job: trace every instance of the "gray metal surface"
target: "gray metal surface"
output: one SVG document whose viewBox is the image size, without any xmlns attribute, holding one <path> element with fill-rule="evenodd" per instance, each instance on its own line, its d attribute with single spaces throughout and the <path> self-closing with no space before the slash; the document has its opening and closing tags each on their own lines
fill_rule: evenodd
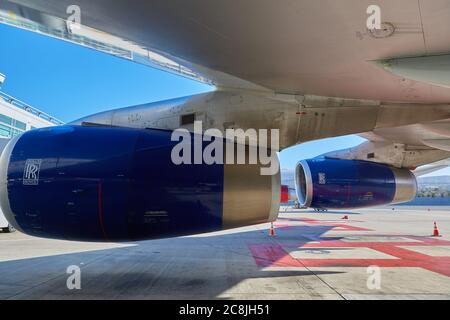
<svg viewBox="0 0 450 320">
<path fill-rule="evenodd" d="M 124 0 L 111 1 L 107 0 L 14 0 L 14 2 L 63 19 L 67 18 L 66 8 L 70 5 L 80 5 L 83 24 L 162 53 L 223 86 L 232 87 L 242 87 L 246 81 L 249 88 L 266 88 L 285 93 L 304 93 L 327 96 L 371 99 L 384 101 L 423 102 L 448 102 L 450 98 L 450 89 L 404 79 L 387 72 L 369 61 L 436 54 L 450 51 L 450 0 L 421 0 L 413 2 L 409 0 L 383 0 L 377 2 L 381 9 L 381 19 L 395 26 L 394 34 L 386 38 L 374 38 L 366 28 L 367 9 L 373 2 L 369 0 L 354 0 L 342 2 L 333 0 L 303 1 L 285 0 L 281 1 L 263 0 L 232 1 L 226 0 L 207 1 L 203 0 L 138 0 L 131 2 Z M 33 12 L 21 11 L 25 16 L 44 23 L 46 19 Z"/>
</svg>

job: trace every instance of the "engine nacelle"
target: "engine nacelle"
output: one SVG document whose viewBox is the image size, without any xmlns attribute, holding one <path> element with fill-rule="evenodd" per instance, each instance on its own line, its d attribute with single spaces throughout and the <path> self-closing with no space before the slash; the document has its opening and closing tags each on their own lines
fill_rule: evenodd
<svg viewBox="0 0 450 320">
<path fill-rule="evenodd" d="M 266 176 L 260 174 L 260 165 L 215 164 L 177 165 L 172 162 L 171 153 L 178 141 L 171 141 L 171 132 L 156 130 L 143 130 L 119 128 L 72 126 L 62 126 L 29 131 L 13 139 L 4 150 L 0 162 L 0 183 L 1 207 L 10 223 L 19 230 L 34 236 L 62 239 L 98 241 L 109 240 L 135 240 L 160 238 L 214 231 L 276 220 L 280 198 L 280 175 Z"/>
<path fill-rule="evenodd" d="M 302 206 L 325 209 L 348 209 L 407 202 L 414 199 L 417 192 L 417 184 L 416 179 L 412 172 L 406 169 L 399 169 L 376 163 L 364 161 L 317 158 L 299 162 L 296 168 L 295 177 L 296 191 L 299 202 Z"/>
</svg>

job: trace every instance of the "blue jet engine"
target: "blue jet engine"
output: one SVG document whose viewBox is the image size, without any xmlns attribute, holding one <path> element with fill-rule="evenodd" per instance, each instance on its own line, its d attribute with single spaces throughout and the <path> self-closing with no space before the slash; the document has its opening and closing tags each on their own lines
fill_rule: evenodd
<svg viewBox="0 0 450 320">
<path fill-rule="evenodd" d="M 365 161 L 332 159 L 326 158 L 316 158 L 299 162 L 296 168 L 295 177 L 295 182 L 297 197 L 301 206 L 322 209 L 348 209 L 408 202 L 415 198 L 417 191 L 417 185 L 415 176 L 410 170 L 394 168 L 386 165 Z"/>
<path fill-rule="evenodd" d="M 30 235 L 49 238 L 88 241 L 113 241 L 163 238 L 207 232 L 272 221 L 277 217 L 280 199 L 280 175 L 266 176 L 260 174 L 261 165 L 213 164 L 174 164 L 171 157 L 172 150 L 179 141 L 171 141 L 171 131 L 87 126 L 73 126 L 72 125 L 32 130 L 12 139 L 2 154 L 0 161 L 0 201 L 3 212 L 10 223 L 19 230 Z"/>
</svg>

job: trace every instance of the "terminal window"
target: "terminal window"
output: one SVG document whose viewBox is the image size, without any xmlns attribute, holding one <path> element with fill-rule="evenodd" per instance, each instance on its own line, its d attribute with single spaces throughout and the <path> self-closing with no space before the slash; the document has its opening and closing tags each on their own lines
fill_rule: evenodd
<svg viewBox="0 0 450 320">
<path fill-rule="evenodd" d="M 0 114 L 0 136 L 3 137 L 10 138 L 15 136 L 25 131 L 26 129 L 26 125 L 25 123 L 2 114 Z"/>
</svg>

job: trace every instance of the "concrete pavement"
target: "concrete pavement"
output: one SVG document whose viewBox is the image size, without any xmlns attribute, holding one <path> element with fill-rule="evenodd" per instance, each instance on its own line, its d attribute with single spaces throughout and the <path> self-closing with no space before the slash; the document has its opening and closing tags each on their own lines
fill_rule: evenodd
<svg viewBox="0 0 450 320">
<path fill-rule="evenodd" d="M 33 238 L 19 233 L 0 234 L 0 299 L 426 299 L 430 298 L 450 299 L 450 207 L 444 207 L 405 207 L 399 206 L 360 210 L 318 213 L 308 210 L 283 209 L 276 224 L 276 237 L 268 237 L 268 224 L 215 233 L 180 238 L 120 244 L 106 243 L 80 243 Z M 81 290 L 68 290 L 66 283 L 68 278 L 67 269 L 71 264 L 81 268 Z M 443 237 L 437 238 L 431 237 L 435 220 Z M 350 220 L 340 219 L 347 214 Z"/>
</svg>

